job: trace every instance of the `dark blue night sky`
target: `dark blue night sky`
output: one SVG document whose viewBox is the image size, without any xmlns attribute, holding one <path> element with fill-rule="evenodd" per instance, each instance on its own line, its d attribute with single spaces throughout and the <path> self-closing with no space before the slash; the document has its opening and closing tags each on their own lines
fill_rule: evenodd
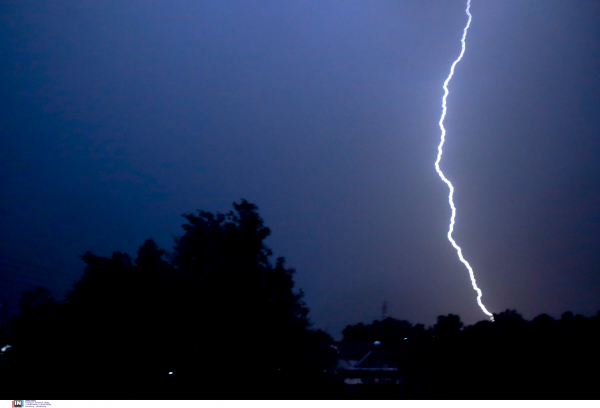
<svg viewBox="0 0 600 408">
<path fill-rule="evenodd" d="M 168 251 L 185 220 L 180 215 L 197 209 L 226 212 L 242 197 L 255 204 L 272 233 L 267 244 L 296 270 L 296 286 L 304 290 L 312 321 L 338 338 L 344 325 L 379 319 L 383 300 L 390 316 L 430 325 L 439 314 L 457 313 L 468 324 L 487 318 L 478 307 L 467 273 L 446 238 L 450 212 L 446 187 L 435 173 L 443 81 L 460 50 L 460 40 L 466 20 L 463 1 L 171 1 L 2 1 L 0 25 L 0 135 L 0 294 L 15 314 L 19 291 L 41 283 L 60 296 L 82 274 L 84 265 L 79 256 L 88 250 L 106 257 L 116 250 L 132 253 L 150 236 Z M 441 166 L 456 188 L 457 222 L 454 236 L 473 268 L 490 312 L 516 309 L 528 319 L 545 312 L 555 317 L 568 310 L 590 316 L 600 310 L 600 3 L 590 0 L 474 1 L 466 52 L 449 87 L 446 149 Z"/>
</svg>

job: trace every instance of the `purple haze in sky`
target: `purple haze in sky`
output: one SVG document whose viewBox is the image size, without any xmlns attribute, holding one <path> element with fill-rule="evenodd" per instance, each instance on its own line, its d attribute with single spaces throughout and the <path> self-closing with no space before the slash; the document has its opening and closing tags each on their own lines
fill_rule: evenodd
<svg viewBox="0 0 600 408">
<path fill-rule="evenodd" d="M 460 49 L 460 39 L 466 20 L 463 1 L 195 1 L 46 1 L 3 2 L 0 29 L 1 116 L 0 183 L 0 294 L 14 314 L 19 292 L 41 282 L 59 297 L 84 270 L 79 255 L 88 250 L 103 256 L 117 250 L 133 254 L 147 237 L 169 250 L 184 221 L 180 215 L 196 209 L 227 212 L 242 197 L 256 204 L 272 234 L 266 243 L 296 271 L 295 282 L 305 291 L 312 321 L 338 338 L 345 325 L 379 318 L 383 301 L 388 301 L 388 316 L 431 325 L 439 314 L 455 313 L 469 324 L 486 318 L 474 302 L 473 288 L 446 237 L 449 215 L 446 187 L 432 167 L 437 151 L 442 84 Z M 477 282 L 485 291 L 485 305 L 492 313 L 514 308 L 529 319 L 544 312 L 556 317 L 566 310 L 591 316 L 600 306 L 600 3 L 589 0 L 508 0 L 500 2 L 472 1 L 467 53 L 453 77 L 445 126 L 450 140 L 444 147 L 443 170 L 456 187 L 457 224 L 453 234 L 477 274 Z"/>
</svg>

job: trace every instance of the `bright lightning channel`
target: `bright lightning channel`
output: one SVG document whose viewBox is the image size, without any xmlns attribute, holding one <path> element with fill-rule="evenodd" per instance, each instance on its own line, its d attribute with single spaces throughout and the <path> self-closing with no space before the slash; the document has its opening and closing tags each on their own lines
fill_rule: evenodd
<svg viewBox="0 0 600 408">
<path fill-rule="evenodd" d="M 442 148 L 445 141 L 446 131 L 443 124 L 447 109 L 446 104 L 446 100 L 449 93 L 447 86 L 453 76 L 455 67 L 462 58 L 465 51 L 465 41 L 468 29 L 472 19 L 470 12 L 470 4 L 471 0 L 467 1 L 466 13 L 468 16 L 468 21 L 464 29 L 462 39 L 462 49 L 460 55 L 454 62 L 451 67 L 450 73 L 444 83 L 443 87 L 445 91 L 442 101 L 442 114 L 439 123 L 441 131 L 441 140 L 438 149 L 438 154 L 435 166 L 437 172 L 441 178 L 448 186 L 450 190 L 449 197 L 449 202 L 452 212 L 448 234 L 448 239 L 456 250 L 459 258 L 468 269 L 473 288 L 478 293 L 477 302 L 484 313 L 490 317 L 493 322 L 493 314 L 486 309 L 481 300 L 482 292 L 477 286 L 473 270 L 462 254 L 462 250 L 457 244 L 452 237 L 456 214 L 456 209 L 453 200 L 454 188 L 451 182 L 443 174 L 439 166 L 442 155 Z"/>
</svg>

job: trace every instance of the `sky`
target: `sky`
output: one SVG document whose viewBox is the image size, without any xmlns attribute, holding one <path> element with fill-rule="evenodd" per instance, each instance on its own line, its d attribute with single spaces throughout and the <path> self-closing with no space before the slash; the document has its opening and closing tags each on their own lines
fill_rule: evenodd
<svg viewBox="0 0 600 408">
<path fill-rule="evenodd" d="M 381 319 L 383 301 L 387 301 L 387 316 L 432 326 L 438 315 L 455 313 L 468 325 L 487 318 L 479 308 L 467 272 L 446 237 L 449 221 L 448 189 L 435 172 L 443 83 L 460 52 L 466 1 L 249 0 L 213 1 L 185 0 L 123 1 L 2 1 L 0 20 L 0 297 L 7 302 L 9 314 L 16 312 L 19 293 L 34 284 L 46 285 L 59 298 L 84 271 L 80 255 L 87 251 L 106 256 L 117 250 L 133 255 L 146 238 L 154 238 L 161 247 L 171 250 L 174 236 L 182 234 L 183 214 L 199 210 L 228 212 L 242 197 L 255 204 L 272 234 L 265 242 L 295 270 L 296 288 L 303 288 L 313 324 L 339 338 L 345 325 Z M 600 3 L 593 0 L 471 0 L 472 23 L 466 39 L 466 51 L 450 83 L 442 172 L 454 183 L 457 214 L 454 236 L 473 269 L 487 309 L 496 313 L 513 308 L 529 319 L 545 312 L 556 318 L 566 310 L 593 316 L 600 308 Z"/>
</svg>

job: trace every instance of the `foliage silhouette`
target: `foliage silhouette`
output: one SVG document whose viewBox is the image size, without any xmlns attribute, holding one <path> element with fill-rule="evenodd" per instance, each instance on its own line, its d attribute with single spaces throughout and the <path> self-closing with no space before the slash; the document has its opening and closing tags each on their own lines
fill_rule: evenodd
<svg viewBox="0 0 600 408">
<path fill-rule="evenodd" d="M 184 234 L 176 238 L 173 252 L 169 254 L 149 238 L 140 248 L 134 261 L 128 254 L 116 252 L 109 258 L 87 252 L 81 257 L 87 266 L 82 276 L 62 302 L 55 302 L 46 290 L 38 288 L 23 294 L 21 315 L 11 321 L 10 341 L 14 348 L 8 367 L 12 386 L 27 398 L 36 398 L 35 392 L 43 392 L 46 398 L 235 398 L 272 397 L 278 395 L 315 396 L 326 381 L 322 371 L 336 363 L 323 343 L 332 340 L 325 332 L 311 330 L 302 291 L 294 292 L 293 269 L 286 268 L 284 257 L 271 260 L 272 252 L 263 242 L 271 231 L 263 225 L 256 206 L 242 199 L 228 214 L 201 212 L 185 215 Z M 37 378 L 30 382 L 29 367 L 36 366 Z"/>
<path fill-rule="evenodd" d="M 567 312 L 558 321 L 544 313 L 527 322 L 516 310 L 507 310 L 494 315 L 495 321 L 482 321 L 464 328 L 458 315 L 439 316 L 433 328 L 426 329 L 421 325 L 412 326 L 406 322 L 389 318 L 369 324 L 360 323 L 347 326 L 343 332 L 345 341 L 371 341 L 387 337 L 387 341 L 381 344 L 397 353 L 399 366 L 404 367 L 403 398 L 450 399 L 598 399 L 597 383 L 600 377 L 597 371 L 591 368 L 600 365 L 600 314 L 588 318 Z M 389 320 L 386 327 L 404 324 L 411 327 L 406 340 L 388 336 L 386 331 L 381 329 L 385 320 Z"/>
<path fill-rule="evenodd" d="M 343 342 L 380 342 L 382 347 L 392 352 L 402 376 L 402 385 L 387 383 L 385 387 L 371 384 L 360 389 L 345 385 L 339 373 L 337 348 L 328 333 L 312 329 L 302 291 L 294 289 L 294 270 L 286 266 L 284 258 L 275 258 L 264 242 L 270 233 L 254 204 L 242 200 L 227 214 L 198 211 L 194 214 L 184 214 L 183 235 L 176 237 L 172 252 L 167 252 L 149 238 L 139 247 L 135 259 L 117 251 L 107 258 L 87 252 L 81 256 L 86 265 L 83 275 L 61 301 L 55 300 L 48 290 L 38 286 L 21 294 L 20 314 L 9 322 L 7 340 L 13 347 L 0 354 L 0 392 L 8 399 L 17 395 L 30 399 L 243 399 L 386 398 L 401 395 L 405 398 L 511 399 L 534 398 L 597 399 L 600 358 L 600 314 L 589 318 L 566 311 L 558 320 L 544 313 L 528 322 L 514 309 L 494 314 L 494 322 L 484 321 L 465 327 L 457 314 L 440 315 L 432 328 L 392 318 L 345 326 Z"/>
</svg>

